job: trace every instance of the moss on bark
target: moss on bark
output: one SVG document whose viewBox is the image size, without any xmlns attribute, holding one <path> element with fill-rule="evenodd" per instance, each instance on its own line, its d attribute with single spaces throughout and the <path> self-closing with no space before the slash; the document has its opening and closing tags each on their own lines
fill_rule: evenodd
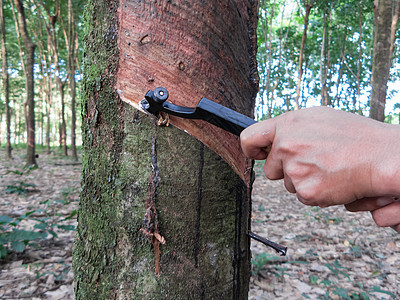
<svg viewBox="0 0 400 300">
<path fill-rule="evenodd" d="M 118 65 L 117 30 L 117 17 L 118 1 L 92 0 L 87 4 L 85 18 L 86 48 L 84 62 L 84 102 L 83 123 L 84 149 L 81 196 L 78 219 L 79 223 L 73 256 L 76 299 L 246 299 L 250 272 L 249 245 L 246 235 L 248 215 L 248 192 L 244 183 L 220 157 L 191 136 L 173 127 L 156 127 L 153 120 L 121 102 L 114 88 L 115 75 Z M 154 227 L 145 221 L 149 203 L 154 204 L 157 220 L 153 214 L 150 219 L 151 223 L 158 222 L 158 233 L 165 238 L 166 243 L 160 246 L 159 275 L 156 271 L 157 252 L 154 239 L 145 235 L 143 230 L 149 227 L 154 234 Z"/>
</svg>

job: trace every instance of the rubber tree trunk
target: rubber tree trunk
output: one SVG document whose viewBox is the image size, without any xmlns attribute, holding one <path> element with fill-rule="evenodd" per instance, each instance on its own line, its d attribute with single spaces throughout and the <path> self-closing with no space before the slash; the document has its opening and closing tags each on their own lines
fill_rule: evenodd
<svg viewBox="0 0 400 300">
<path fill-rule="evenodd" d="M 304 51 L 306 43 L 307 37 L 307 32 L 309 23 L 309 19 L 310 13 L 314 3 L 314 0 L 306 0 L 308 1 L 304 1 L 303 6 L 304 4 L 305 14 L 303 15 L 304 25 L 303 32 L 300 49 L 299 55 L 298 68 L 298 79 L 296 88 L 295 105 L 294 109 L 297 110 L 300 108 L 299 100 L 300 98 L 302 79 L 303 71 Z"/>
<path fill-rule="evenodd" d="M 193 105 L 205 95 L 251 116 L 258 83 L 255 60 L 255 30 L 258 4 L 252 1 L 187 1 L 183 3 L 172 1 L 149 1 L 129 2 L 113 0 L 90 0 L 86 7 L 85 17 L 86 47 L 84 72 L 83 153 L 82 189 L 78 218 L 78 225 L 73 257 L 76 299 L 247 299 L 250 270 L 250 253 L 247 233 L 250 219 L 250 177 L 239 175 L 218 155 L 194 137 L 173 126 L 157 126 L 153 119 L 123 102 L 115 88 L 120 80 L 125 80 L 132 91 L 143 97 L 146 91 L 160 85 L 168 85 L 171 99 L 185 91 Z M 195 135 L 205 137 L 211 130 L 196 130 Z M 237 147 L 239 141 L 233 135 L 230 139 Z"/>
<path fill-rule="evenodd" d="M 8 64 L 8 53 L 6 47 L 6 31 L 5 27 L 4 8 L 4 2 L 5 1 L 1 0 L 0 19 L 1 25 L 0 27 L 2 39 L 1 43 L 2 53 L 2 72 L 4 92 L 5 101 L 6 121 L 6 157 L 10 159 L 12 155 L 11 142 L 11 133 L 10 129 L 11 121 L 11 115 L 9 93 L 9 87 Z"/>
<path fill-rule="evenodd" d="M 21 35 L 25 46 L 26 56 L 26 73 L 25 71 L 26 79 L 26 107 L 25 114 L 26 112 L 27 145 L 27 165 L 36 165 L 35 152 L 35 127 L 34 104 L 34 72 L 35 50 L 36 46 L 29 35 L 27 28 L 25 12 L 22 0 L 14 0 L 14 4 L 16 7 L 18 13 L 18 17 L 19 29 Z"/>
<path fill-rule="evenodd" d="M 75 49 L 76 39 L 76 27 L 74 15 L 73 10 L 73 5 L 72 0 L 68 0 L 68 32 L 65 37 L 68 53 L 68 75 L 70 87 L 71 105 L 71 148 L 72 156 L 77 162 L 78 158 L 76 143 L 76 78 L 75 80 L 76 67 L 75 63 L 76 59 L 76 53 Z"/>
<path fill-rule="evenodd" d="M 374 22 L 375 30 L 373 54 L 372 77 L 372 88 L 370 102 L 370 118 L 381 121 L 384 121 L 385 116 L 384 114 L 386 99 L 387 85 L 391 63 L 390 51 L 391 41 L 392 8 L 392 0 L 376 0 L 374 3 Z"/>
</svg>

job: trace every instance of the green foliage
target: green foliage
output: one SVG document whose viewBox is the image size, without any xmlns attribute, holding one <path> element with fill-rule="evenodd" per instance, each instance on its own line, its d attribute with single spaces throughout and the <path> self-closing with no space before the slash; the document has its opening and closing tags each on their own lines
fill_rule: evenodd
<svg viewBox="0 0 400 300">
<path fill-rule="evenodd" d="M 56 228 L 60 230 L 75 230 L 75 225 L 67 225 L 59 224 L 64 221 L 69 220 L 75 217 L 77 213 L 76 210 L 72 211 L 69 216 L 55 220 L 54 220 L 49 217 L 34 217 L 35 214 L 40 214 L 47 213 L 47 211 L 43 209 L 38 209 L 26 213 L 20 216 L 14 218 L 4 215 L 0 215 L 0 258 L 5 258 L 10 251 L 23 252 L 26 246 L 36 246 L 38 242 L 47 238 L 48 234 L 49 234 L 56 238 L 58 237 L 55 231 Z M 33 226 L 33 230 L 26 230 L 19 226 L 22 220 L 32 220 L 38 222 Z"/>
<path fill-rule="evenodd" d="M 321 100 L 322 87 L 325 86 L 328 94 L 328 102 L 332 106 L 359 113 L 367 114 L 369 104 L 366 99 L 369 95 L 373 45 L 373 5 L 368 1 L 356 1 L 352 0 L 336 1 L 324 1 L 314 1 L 308 24 L 306 45 L 304 52 L 303 72 L 301 91 L 300 106 L 317 105 Z M 256 110 L 258 119 L 264 119 L 278 115 L 285 111 L 293 109 L 298 77 L 298 65 L 300 49 L 304 26 L 304 1 L 276 1 L 261 1 L 259 10 L 258 39 L 258 52 L 257 56 L 260 79 L 260 90 Z M 396 90 L 388 90 L 388 98 L 394 97 Z M 398 54 L 395 50 L 394 65 L 398 64 Z M 394 81 L 398 80 L 398 75 L 394 74 L 390 79 Z"/>
<path fill-rule="evenodd" d="M 35 185 L 33 184 L 29 184 L 22 182 L 18 182 L 13 185 L 7 185 L 6 190 L 5 190 L 7 194 L 11 194 L 24 195 L 29 191 L 28 187 L 35 187 Z"/>
<path fill-rule="evenodd" d="M 279 259 L 279 256 L 269 254 L 269 253 L 262 252 L 262 253 L 254 255 L 251 261 L 252 267 L 253 265 L 253 270 L 252 274 L 254 275 L 258 273 L 267 263 Z"/>
<path fill-rule="evenodd" d="M 310 277 L 310 284 L 319 286 L 327 290 L 322 299 L 332 299 L 334 294 L 336 298 L 346 300 L 354 299 L 365 300 L 369 299 L 373 296 L 369 293 L 383 293 L 395 298 L 394 294 L 388 291 L 384 290 L 378 286 L 374 286 L 370 289 L 365 289 L 362 284 L 353 280 L 348 273 L 348 268 L 340 264 L 338 260 L 335 260 L 332 264 L 326 263 L 325 265 L 332 273 L 335 277 L 340 278 L 345 278 L 354 285 L 352 289 L 343 288 L 339 286 L 334 282 L 326 278 L 322 278 L 312 275 Z"/>
<path fill-rule="evenodd" d="M 53 86 L 58 76 L 65 84 L 67 82 L 68 62 L 68 54 L 64 31 L 69 36 L 73 30 L 78 36 L 79 40 L 76 50 L 78 69 L 74 80 L 78 83 L 77 96 L 77 103 L 79 104 L 80 91 L 79 87 L 81 76 L 78 74 L 82 57 L 82 49 L 80 38 L 83 25 L 82 20 L 83 16 L 82 12 L 86 1 L 78 0 L 72 0 L 75 24 L 71 27 L 68 22 L 68 1 L 59 1 L 60 6 L 57 13 L 57 1 L 23 1 L 27 22 L 27 30 L 36 46 L 34 74 L 35 86 L 35 118 L 37 123 L 36 142 L 44 142 L 40 137 L 39 130 L 45 131 L 47 121 L 46 114 L 45 93 L 49 93 L 52 98 L 58 97 L 58 91 Z M 15 7 L 11 6 L 11 1 L 4 1 L 3 7 L 5 20 L 7 60 L 8 64 L 10 102 L 12 119 L 16 120 L 11 123 L 11 141 L 17 144 L 26 142 L 26 132 L 24 115 L 25 87 L 24 64 L 26 59 L 24 55 L 25 48 L 18 31 L 14 17 L 18 17 Z M 50 108 L 50 131 L 51 143 L 57 143 L 59 126 L 52 126 L 59 122 L 59 105 L 52 104 Z M 54 44 L 58 46 L 57 56 L 60 68 L 57 72 L 54 66 L 55 53 L 52 48 Z M 64 91 L 66 96 L 65 101 L 66 107 L 70 106 L 69 88 L 66 84 Z M 70 126 L 70 110 L 66 109 L 67 126 Z M 4 115 L 3 95 L 0 104 L 0 114 Z M 52 29 L 51 16 L 56 16 L 54 25 Z M 1 141 L 4 142 L 5 130 L 1 132 Z M 46 80 L 50 78 L 54 81 L 51 85 Z M 4 87 L 0 85 L 1 96 Z M 78 123 L 81 115 L 77 113 Z M 0 121 L 5 123 L 5 116 Z M 55 42 L 51 41 L 54 34 Z M 79 105 L 75 108 L 80 109 Z"/>
<path fill-rule="evenodd" d="M 382 289 L 380 288 L 382 287 L 377 286 L 373 286 L 371 290 L 373 292 L 383 293 L 389 295 L 395 299 L 396 297 L 397 296 L 392 293 L 388 291 L 386 291 Z"/>
<path fill-rule="evenodd" d="M 10 249 L 11 249 L 17 252 L 22 252 L 25 248 L 26 245 L 30 245 L 36 240 L 44 239 L 47 237 L 47 233 L 42 231 L 32 231 L 20 229 L 17 228 L 19 223 L 37 211 L 35 210 L 18 217 L 13 218 L 3 215 L 0 216 L 0 258 L 3 258 L 7 256 Z"/>
<path fill-rule="evenodd" d="M 5 191 L 7 194 L 11 194 L 24 195 L 28 192 L 30 187 L 35 187 L 35 185 L 33 184 L 25 183 L 23 179 L 19 181 L 14 181 L 13 184 L 7 185 Z M 33 165 L 31 166 L 27 166 L 25 167 L 21 170 L 6 170 L 5 174 L 10 174 L 10 173 L 21 176 L 22 177 L 23 175 L 27 175 L 33 170 L 37 168 L 37 166 Z"/>
</svg>

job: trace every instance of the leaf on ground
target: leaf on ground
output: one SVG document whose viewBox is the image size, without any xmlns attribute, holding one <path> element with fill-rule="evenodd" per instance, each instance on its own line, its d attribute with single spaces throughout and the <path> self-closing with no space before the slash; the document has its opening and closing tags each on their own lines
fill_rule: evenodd
<svg viewBox="0 0 400 300">
<path fill-rule="evenodd" d="M 396 297 L 396 295 L 389 291 L 383 290 L 378 286 L 373 286 L 372 291 L 373 292 L 383 293 L 389 295 L 395 299 Z"/>
<path fill-rule="evenodd" d="M 22 241 L 15 241 L 11 243 L 11 247 L 17 252 L 23 252 L 25 248 L 25 243 Z"/>
</svg>

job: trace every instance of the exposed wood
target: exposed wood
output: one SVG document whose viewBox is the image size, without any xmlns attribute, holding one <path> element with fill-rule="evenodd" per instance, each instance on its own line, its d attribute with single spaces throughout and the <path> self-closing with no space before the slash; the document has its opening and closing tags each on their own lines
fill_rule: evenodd
<svg viewBox="0 0 400 300">
<path fill-rule="evenodd" d="M 208 3 L 196 2 L 192 4 L 164 3 L 134 3 L 122 0 L 119 11 L 120 33 L 119 39 L 120 61 L 116 88 L 120 91 L 122 99 L 129 103 L 138 103 L 149 89 L 162 86 L 169 90 L 171 102 L 178 105 L 195 107 L 203 96 L 249 116 L 253 117 L 253 108 L 258 82 L 256 63 L 254 59 L 256 51 L 255 28 L 249 28 L 249 22 L 257 12 L 249 11 L 247 1 L 231 1 L 226 4 L 215 1 Z M 190 133 L 220 155 L 244 181 L 249 182 L 249 165 L 242 153 L 237 137 L 203 121 L 186 120 L 170 116 L 170 123 Z M 157 65 L 151 61 L 151 57 L 158 57 Z M 213 24 L 207 26 L 208 20 L 213 20 Z M 201 83 L 207 81 L 207 85 Z"/>
</svg>

